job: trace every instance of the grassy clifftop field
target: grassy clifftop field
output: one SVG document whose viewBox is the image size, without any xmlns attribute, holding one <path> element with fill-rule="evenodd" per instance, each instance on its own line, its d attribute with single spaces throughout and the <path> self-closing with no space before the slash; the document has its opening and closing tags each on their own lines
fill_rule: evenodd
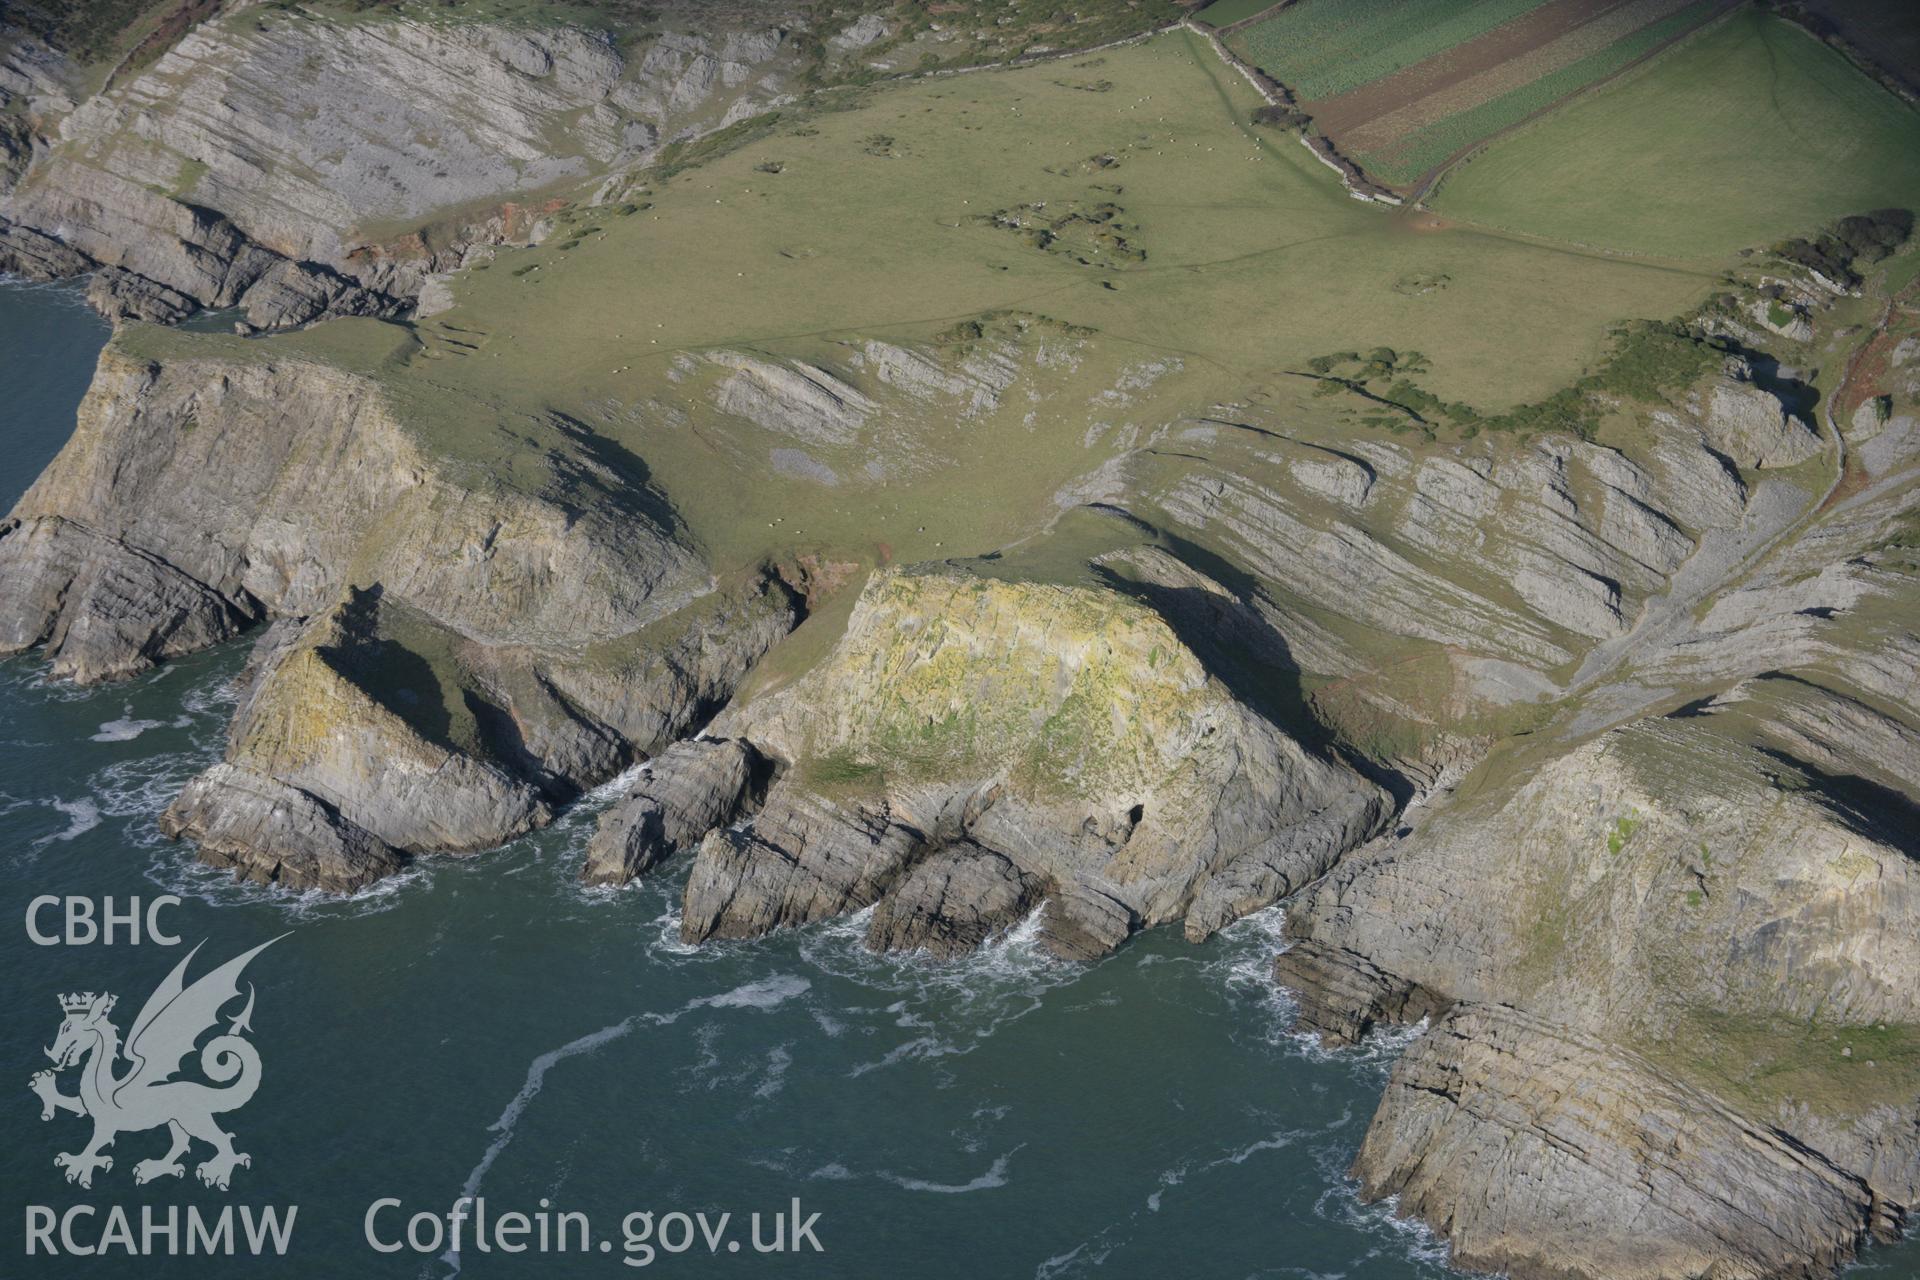
<svg viewBox="0 0 1920 1280">
<path fill-rule="evenodd" d="M 1674 314 L 1706 295 L 1710 276 L 1618 263 L 1472 232 L 1431 233 L 1357 201 L 1304 148 L 1247 124 L 1260 98 L 1195 35 L 1178 32 L 1087 58 L 847 94 L 842 110 L 765 117 L 740 128 L 747 140 L 730 151 L 565 218 L 547 242 L 454 278 L 454 308 L 412 327 L 335 320 L 299 334 L 246 342 L 154 332 L 131 340 L 160 347 L 224 342 L 257 358 L 302 351 L 378 370 L 437 449 L 497 464 L 515 441 L 479 424 L 501 414 L 565 411 L 643 458 L 708 546 L 744 560 L 790 540 L 796 524 L 822 542 L 886 542 L 899 558 L 985 551 L 1046 514 L 1051 493 L 1147 425 L 1215 400 L 1297 398 L 1312 385 L 1288 374 L 1326 351 L 1389 345 L 1426 354 L 1436 394 L 1494 408 L 1550 392 L 1595 358 L 1617 319 Z M 737 414 L 708 430 L 709 385 L 730 375 L 731 352 L 802 361 L 855 387 L 876 385 L 867 342 L 965 344 L 1011 334 L 1039 354 L 1016 391 L 968 419 L 897 425 L 903 440 L 891 461 L 848 439 L 741 438 Z"/>
<path fill-rule="evenodd" d="M 1920 114 L 1858 72 L 1846 59 L 1790 23 L 1747 9 L 1552 116 L 1494 143 L 1449 174 L 1431 202 L 1440 213 L 1495 227 L 1613 250 L 1690 260 L 1712 260 L 1784 237 L 1848 211 L 1920 204 Z"/>
</svg>

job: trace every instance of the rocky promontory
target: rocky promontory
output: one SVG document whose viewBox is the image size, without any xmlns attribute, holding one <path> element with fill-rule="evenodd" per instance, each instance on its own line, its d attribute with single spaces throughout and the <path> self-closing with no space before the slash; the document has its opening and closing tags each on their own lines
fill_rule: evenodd
<svg viewBox="0 0 1920 1280">
<path fill-rule="evenodd" d="M 1350 769 L 1308 750 L 1233 697 L 1157 612 L 1117 591 L 1001 580 L 984 574 L 921 570 L 884 573 L 866 587 L 835 650 L 815 671 L 726 713 L 715 727 L 771 761 L 779 773 L 754 814 L 701 840 L 688 881 L 682 931 L 687 940 L 749 936 L 878 904 L 869 944 L 959 954 L 1009 929 L 1042 902 L 1041 937 L 1054 952 L 1081 958 L 1105 953 L 1137 929 L 1180 918 L 1195 941 L 1319 874 L 1346 850 L 1378 830 L 1391 810 L 1387 794 Z M 604 819 L 598 847 L 661 807 L 659 779 L 649 779 Z M 683 804 L 670 802 L 651 849 L 686 846 Z M 702 752 L 737 761 L 741 747 L 713 745 Z M 654 858 L 627 856 L 636 870 Z"/>
<path fill-rule="evenodd" d="M 0 618 L 6 651 L 43 648 L 56 675 L 84 682 L 124 676 L 271 619 L 256 647 L 226 761 L 195 781 L 162 820 L 170 833 L 195 837 L 207 859 L 277 883 L 348 890 L 396 869 L 407 854 L 484 849 L 551 818 L 554 808 L 695 727 L 802 614 L 801 595 L 771 570 L 715 582 L 646 484 L 612 466 L 559 420 L 516 424 L 546 442 L 538 468 L 489 473 L 435 454 L 401 423 L 377 380 L 314 363 L 223 359 L 154 361 L 108 352 L 72 440 L 0 528 L 0 572 L 9 584 Z"/>
</svg>

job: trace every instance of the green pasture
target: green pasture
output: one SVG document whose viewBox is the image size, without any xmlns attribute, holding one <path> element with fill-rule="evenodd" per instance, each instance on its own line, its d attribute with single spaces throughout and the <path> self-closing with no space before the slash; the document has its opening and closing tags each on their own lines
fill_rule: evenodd
<svg viewBox="0 0 1920 1280">
<path fill-rule="evenodd" d="M 1474 223 L 1614 251 L 1705 263 L 1818 227 L 1839 216 L 1886 206 L 1920 207 L 1920 115 L 1799 28 L 1755 10 L 1743 10 L 1567 107 L 1490 144 L 1447 175 L 1431 202 L 1437 212 Z"/>
<path fill-rule="evenodd" d="M 198 351 L 320 358 L 374 374 L 429 447 L 519 483 L 539 481 L 543 457 L 564 446 L 547 417 L 559 411 L 645 464 L 720 569 L 811 546 L 871 561 L 982 554 L 1046 524 L 1059 488 L 1178 419 L 1271 387 L 1302 389 L 1287 373 L 1326 351 L 1388 345 L 1427 354 L 1432 392 L 1494 411 L 1563 386 L 1602 350 L 1608 325 L 1626 317 L 1671 315 L 1698 303 L 1715 283 L 1708 274 L 1618 262 L 1474 231 L 1420 231 L 1393 210 L 1357 202 L 1304 147 L 1246 124 L 1260 99 L 1199 37 L 1183 31 L 1090 58 L 859 91 L 835 111 L 766 118 L 673 176 L 568 214 L 541 248 L 506 252 L 455 279 L 456 308 L 410 327 L 349 319 L 258 341 L 132 328 L 122 340 L 162 358 Z M 855 445 L 807 445 L 717 410 L 713 390 L 729 371 L 702 358 L 721 349 L 809 362 L 858 387 L 885 407 Z M 869 338 L 929 350 L 948 363 L 1010 342 L 1022 371 L 996 412 L 959 419 L 949 405 L 911 403 L 855 359 Z M 1097 256 L 1090 266 L 993 217 L 1018 208 L 1023 220 L 1110 216 L 1144 258 Z M 801 447 L 834 481 L 781 466 L 775 451 Z M 1091 224 L 1063 222 L 1062 244 Z"/>
<path fill-rule="evenodd" d="M 1543 76 L 1470 109 L 1438 121 L 1378 151 L 1354 155 L 1370 174 L 1392 184 L 1410 184 L 1467 148 L 1502 131 L 1616 73 L 1644 55 L 1701 23 L 1716 6 L 1713 0 L 1703 0 L 1651 24 L 1567 66 Z"/>
</svg>

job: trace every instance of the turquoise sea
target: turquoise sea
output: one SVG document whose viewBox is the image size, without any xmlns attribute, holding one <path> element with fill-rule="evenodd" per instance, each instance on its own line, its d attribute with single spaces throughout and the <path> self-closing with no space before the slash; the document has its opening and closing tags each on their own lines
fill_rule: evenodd
<svg viewBox="0 0 1920 1280">
<path fill-rule="evenodd" d="M 1020 939 L 954 967 L 868 955 L 848 922 L 691 951 L 676 941 L 680 864 L 622 891 L 583 891 L 574 880 L 596 805 L 590 800 L 546 832 L 471 859 L 426 861 L 403 877 L 346 902 L 235 885 L 157 834 L 153 818 L 187 778 L 218 756 L 245 641 L 128 682 L 84 691 L 46 683 L 33 656 L 0 664 L 0 1009 L 0 1083 L 6 1220 L 0 1276 L 356 1277 L 705 1275 L 843 1277 L 1307 1277 L 1394 1280 L 1448 1275 L 1431 1238 L 1356 1200 L 1345 1175 L 1399 1043 L 1331 1056 L 1289 1035 L 1289 1007 L 1265 976 L 1281 937 L 1278 913 L 1264 913 L 1197 948 L 1162 929 L 1088 969 L 1045 961 Z M 165 1150 L 163 1131 L 123 1134 L 90 1191 L 67 1184 L 52 1158 L 85 1142 L 83 1120 L 64 1113 L 45 1123 L 27 1084 L 55 1037 L 65 991 L 116 992 L 120 1029 L 194 943 L 193 975 L 282 934 L 247 970 L 263 1081 L 253 1101 L 223 1119 L 251 1160 L 224 1193 L 188 1177 L 134 1185 L 133 1164 Z M 10 506 L 66 438 L 105 330 L 68 289 L 0 286 L 0 507 Z M 117 1205 L 140 1244 L 141 1215 L 185 1214 L 298 1206 L 284 1260 L 215 1256 L 127 1256 L 108 1229 Z M 420 1226 L 421 1250 L 377 1251 L 365 1235 L 370 1205 L 381 1244 L 401 1243 L 411 1214 L 445 1214 L 463 1195 L 484 1198 L 488 1217 L 536 1215 L 586 1214 L 589 1246 L 558 1253 L 451 1250 Z M 154 899 L 180 896 L 160 920 L 184 945 L 39 946 L 26 933 L 27 904 L 40 895 Z M 26 1255 L 30 1227 L 51 1217 L 105 1256 Z M 750 1215 L 761 1213 L 760 1243 L 798 1199 L 802 1251 L 756 1252 Z M 1906 1250 L 1877 1257 L 1880 1269 L 1913 1266 Z"/>
</svg>

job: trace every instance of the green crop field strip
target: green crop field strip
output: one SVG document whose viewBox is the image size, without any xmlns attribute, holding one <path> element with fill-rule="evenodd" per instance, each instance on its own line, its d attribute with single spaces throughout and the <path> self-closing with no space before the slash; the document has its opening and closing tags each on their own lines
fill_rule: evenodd
<svg viewBox="0 0 1920 1280">
<path fill-rule="evenodd" d="M 1542 5 L 1545 0 L 1435 0 L 1414 6 L 1392 0 L 1305 0 L 1247 28 L 1232 38 L 1237 52 L 1286 85 L 1300 100 L 1310 102 L 1344 93 L 1451 48 Z"/>
<path fill-rule="evenodd" d="M 1862 75 L 1840 55 L 1782 20 L 1745 10 L 1567 107 L 1494 143 L 1449 174 L 1431 202 L 1440 213 L 1484 225 L 1611 250 L 1696 261 L 1720 259 L 1743 248 L 1764 245 L 1843 215 L 1885 206 L 1920 207 L 1920 114 Z"/>
<path fill-rule="evenodd" d="M 1274 6 L 1277 0 L 1216 0 L 1196 15 L 1199 20 L 1217 29 L 1248 19 Z"/>
<path fill-rule="evenodd" d="M 1354 156 L 1370 173 L 1390 183 L 1409 184 L 1465 149 L 1598 82 L 1703 22 L 1716 7 L 1712 0 L 1701 0 L 1659 22 L 1648 25 L 1565 67 L 1542 76 L 1476 106 L 1438 120 L 1377 151 L 1358 151 Z"/>
</svg>

